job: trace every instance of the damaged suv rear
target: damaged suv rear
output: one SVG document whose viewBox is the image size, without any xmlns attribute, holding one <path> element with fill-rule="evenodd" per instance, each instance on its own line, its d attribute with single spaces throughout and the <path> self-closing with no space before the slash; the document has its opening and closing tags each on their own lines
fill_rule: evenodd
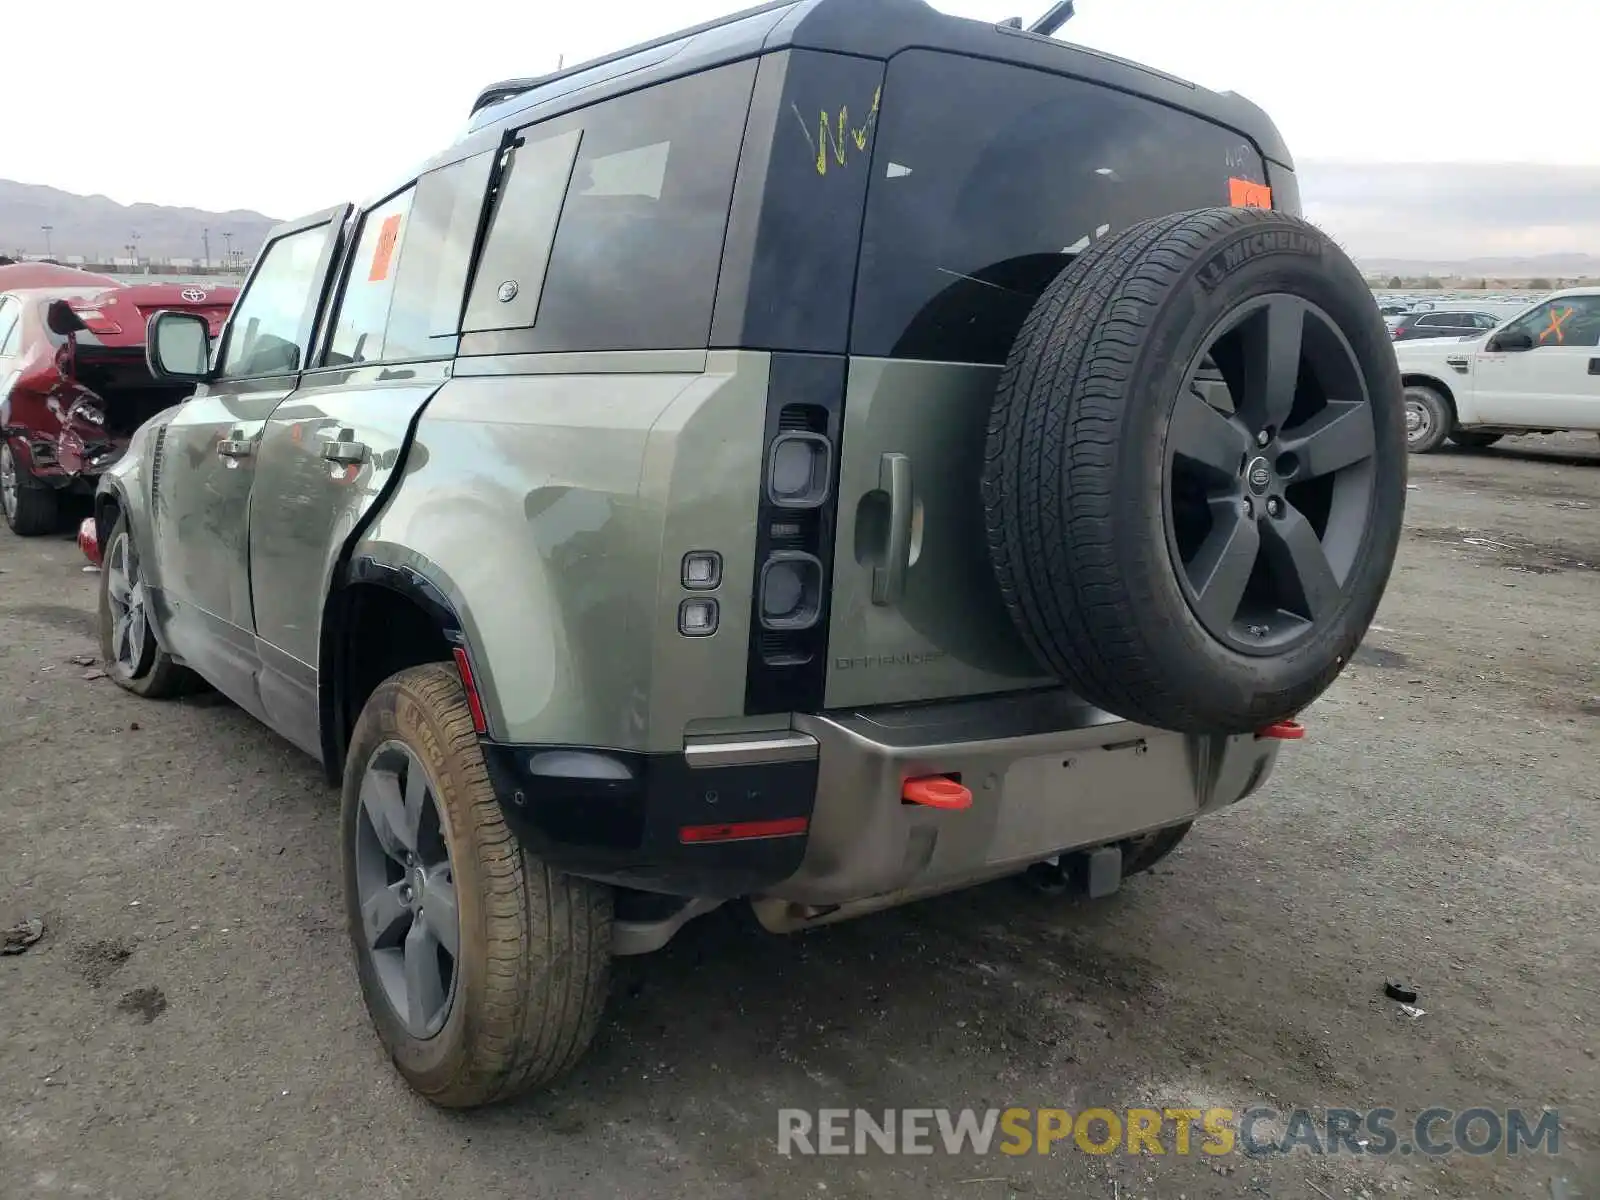
<svg viewBox="0 0 1600 1200">
<path fill-rule="evenodd" d="M 0 507 L 11 530 L 22 536 L 44 535 L 62 527 L 66 496 L 92 496 L 99 476 L 121 456 L 132 434 L 148 417 L 183 400 L 193 388 L 155 380 L 146 365 L 144 347 L 147 318 L 159 310 L 183 310 L 203 316 L 216 334 L 237 296 L 237 288 L 168 284 L 118 286 L 101 276 L 58 270 L 46 281 L 16 274 L 24 267 L 0 267 Z"/>
</svg>

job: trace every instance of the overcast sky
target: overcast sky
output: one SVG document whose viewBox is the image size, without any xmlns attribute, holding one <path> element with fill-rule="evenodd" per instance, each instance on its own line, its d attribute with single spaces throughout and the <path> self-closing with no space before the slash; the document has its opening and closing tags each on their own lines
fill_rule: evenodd
<svg viewBox="0 0 1600 1200">
<path fill-rule="evenodd" d="M 0 124 L 0 176 L 114 198 L 213 209 L 249 208 L 283 217 L 374 194 L 456 134 L 482 84 L 580 60 L 745 6 L 740 0 L 452 0 L 445 4 L 383 5 L 357 0 L 291 0 L 198 6 L 177 0 L 73 0 L 68 6 L 5 0 L 2 40 L 13 49 L 4 66 L 6 117 Z M 1248 96 L 1271 112 L 1297 158 L 1306 164 L 1493 163 L 1600 167 L 1600 142 L 1589 97 L 1600 40 L 1600 0 L 1078 0 L 1079 15 L 1058 36 Z M 1413 176 L 1407 229 L 1394 228 L 1359 195 L 1361 175 L 1344 171 L 1336 199 L 1308 187 L 1307 208 L 1339 236 L 1386 243 L 1353 247 L 1368 253 L 1402 253 L 1414 233 L 1438 241 L 1446 218 L 1418 200 Z M 1540 231 L 1485 251 L 1600 250 L 1600 198 L 1521 223 Z M 938 0 L 937 7 L 986 20 L 1037 16 L 1048 0 Z M 1479 186 L 1518 188 L 1491 221 L 1502 223 L 1539 193 L 1523 172 L 1502 169 L 1472 176 Z"/>
</svg>

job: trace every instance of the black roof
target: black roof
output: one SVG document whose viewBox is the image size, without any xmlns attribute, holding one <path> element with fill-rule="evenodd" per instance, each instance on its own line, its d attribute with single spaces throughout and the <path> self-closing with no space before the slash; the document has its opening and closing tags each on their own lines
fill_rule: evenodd
<svg viewBox="0 0 1600 1200">
<path fill-rule="evenodd" d="M 771 51 L 798 48 L 845 53 L 884 60 L 911 48 L 952 52 L 1046 70 L 1109 86 L 1184 109 L 1248 136 L 1266 157 L 1288 167 L 1293 162 L 1274 124 L 1257 106 L 1232 93 L 1215 93 L 1144 66 L 1023 30 L 946 15 L 921 0 L 779 0 L 544 76 L 504 81 L 483 89 L 473 106 L 469 135 L 494 127 L 518 126 L 664 80 Z"/>
</svg>

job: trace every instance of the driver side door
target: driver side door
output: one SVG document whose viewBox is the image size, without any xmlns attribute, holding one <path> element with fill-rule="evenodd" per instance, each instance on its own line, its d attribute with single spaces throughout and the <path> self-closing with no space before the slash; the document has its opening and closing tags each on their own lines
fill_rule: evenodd
<svg viewBox="0 0 1600 1200">
<path fill-rule="evenodd" d="M 271 230 L 219 340 L 210 374 L 160 434 L 151 471 L 153 535 L 161 587 L 151 594 L 167 647 L 248 712 L 263 717 L 257 682 L 259 662 L 254 643 L 248 552 L 249 499 L 260 438 L 271 411 L 293 390 L 306 360 L 311 334 L 348 206 L 340 206 Z"/>
</svg>

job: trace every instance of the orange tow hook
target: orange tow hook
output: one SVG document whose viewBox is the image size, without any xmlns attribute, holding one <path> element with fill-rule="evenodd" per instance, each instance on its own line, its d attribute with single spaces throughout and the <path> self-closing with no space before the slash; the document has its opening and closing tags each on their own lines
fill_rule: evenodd
<svg viewBox="0 0 1600 1200">
<path fill-rule="evenodd" d="M 1306 732 L 1305 727 L 1295 720 L 1284 720 L 1268 726 L 1258 731 L 1256 735 L 1258 739 L 1291 740 L 1303 740 Z"/>
<path fill-rule="evenodd" d="M 947 776 L 929 776 L 905 780 L 902 791 L 902 798 L 904 802 L 945 810 L 963 810 L 971 807 L 973 800 L 972 792 L 958 781 Z"/>
</svg>

